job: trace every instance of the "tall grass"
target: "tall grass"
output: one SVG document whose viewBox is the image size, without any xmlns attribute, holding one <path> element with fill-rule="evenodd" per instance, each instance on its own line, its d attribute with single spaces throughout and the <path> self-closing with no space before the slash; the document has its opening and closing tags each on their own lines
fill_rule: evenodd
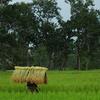
<svg viewBox="0 0 100 100">
<path fill-rule="evenodd" d="M 11 78 L 12 71 L 0 72 L 0 100 L 100 100 L 100 70 L 96 71 L 97 70 L 93 71 L 50 71 L 46 74 L 48 74 L 48 84 L 46 85 L 39 85 L 40 91 L 39 93 L 31 93 L 27 90 L 26 83 L 25 84 L 21 84 L 13 83 L 10 78 Z"/>
</svg>

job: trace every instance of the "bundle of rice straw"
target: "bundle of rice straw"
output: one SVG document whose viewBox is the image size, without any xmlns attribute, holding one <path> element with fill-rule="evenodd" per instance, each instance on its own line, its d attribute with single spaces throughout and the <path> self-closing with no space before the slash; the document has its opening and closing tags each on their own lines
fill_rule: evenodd
<svg viewBox="0 0 100 100">
<path fill-rule="evenodd" d="M 38 84 L 46 83 L 45 80 L 47 80 L 46 77 L 47 79 L 46 75 L 46 71 L 49 69 L 45 67 L 34 66 L 30 67 L 25 67 L 15 66 L 15 69 L 12 76 L 12 80 L 16 82 L 21 82 L 19 83 L 28 82 Z"/>
</svg>

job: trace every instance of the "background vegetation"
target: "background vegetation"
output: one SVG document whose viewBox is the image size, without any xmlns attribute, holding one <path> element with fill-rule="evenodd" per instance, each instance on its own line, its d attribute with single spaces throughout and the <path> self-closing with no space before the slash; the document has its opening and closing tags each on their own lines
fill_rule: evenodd
<svg viewBox="0 0 100 100">
<path fill-rule="evenodd" d="M 9 0 L 0 0 L 0 69 L 13 69 L 15 65 L 24 66 L 29 65 L 27 66 L 34 65 L 46 66 L 50 69 L 57 69 L 61 70 L 68 69 L 79 69 L 77 70 L 84 69 L 84 70 L 91 69 L 95 69 L 100 68 L 100 11 L 95 9 L 94 8 L 93 0 L 66 0 L 65 2 L 69 4 L 71 7 L 71 15 L 70 20 L 65 21 L 61 19 L 63 18 L 62 17 L 59 12 L 60 9 L 57 4 L 56 0 L 33 0 L 33 2 L 28 4 L 29 3 L 21 3 L 9 4 Z M 65 13 L 67 14 L 66 10 Z"/>
</svg>

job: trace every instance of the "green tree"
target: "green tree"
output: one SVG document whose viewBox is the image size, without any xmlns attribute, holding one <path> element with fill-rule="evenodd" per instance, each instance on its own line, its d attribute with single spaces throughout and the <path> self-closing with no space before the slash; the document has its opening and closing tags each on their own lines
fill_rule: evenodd
<svg viewBox="0 0 100 100">
<path fill-rule="evenodd" d="M 32 8 L 31 4 L 27 4 L 23 3 L 20 4 L 16 3 L 17 4 L 9 5 L 8 5 L 2 8 L 2 10 L 0 10 L 0 12 L 2 16 L 0 16 L 1 27 L 0 28 L 0 37 L 1 49 L 2 53 L 1 51 L 2 56 L 0 56 L 0 57 L 3 61 L 5 64 L 7 59 L 7 62 L 9 58 L 8 58 L 6 57 L 10 57 L 10 59 L 14 59 L 11 61 L 11 60 L 8 62 L 12 62 L 14 66 L 15 65 L 26 65 L 27 63 L 27 53 L 29 46 L 29 45 L 31 42 L 31 37 L 33 37 L 33 38 L 32 42 L 34 39 L 34 41 L 36 40 L 35 36 L 37 24 L 36 17 L 35 18 L 33 11 L 32 13 Z M 3 55 L 4 53 L 5 55 L 5 56 Z M 35 45 L 35 42 L 34 43 Z"/>
<path fill-rule="evenodd" d="M 96 40 L 97 36 L 98 38 L 97 34 L 99 34 L 99 30 L 98 32 L 99 27 L 98 12 L 98 11 L 93 9 L 93 1 L 91 0 L 67 0 L 70 2 L 71 8 L 71 17 L 72 27 L 72 31 L 77 38 L 76 42 L 76 46 L 77 62 L 77 66 L 80 71 L 82 63 L 83 63 L 83 67 L 84 65 L 86 69 L 88 69 L 91 56 L 92 56 L 92 50 L 94 46 L 95 48 L 96 44 L 95 45 Z M 93 50 L 94 53 L 96 51 L 94 50 Z"/>
<path fill-rule="evenodd" d="M 57 20 L 56 21 L 60 18 L 59 11 L 58 12 L 59 8 L 57 6 L 57 2 L 54 0 L 43 0 L 39 1 L 32 2 L 36 4 L 33 6 L 33 8 L 34 13 L 36 13 L 36 15 L 39 21 L 39 31 L 40 29 L 39 34 L 39 36 L 41 41 L 46 48 L 49 59 L 49 63 L 48 64 L 49 68 L 54 69 L 52 68 L 56 67 L 57 61 L 55 61 L 55 56 L 56 58 L 58 57 L 57 54 L 58 49 L 61 49 L 57 47 L 59 46 L 58 45 L 59 39 L 58 41 L 59 37 L 58 39 L 59 35 L 60 34 L 56 32 L 57 29 L 56 28 L 58 27 L 53 20 Z M 35 11 L 34 9 L 35 7 Z"/>
</svg>

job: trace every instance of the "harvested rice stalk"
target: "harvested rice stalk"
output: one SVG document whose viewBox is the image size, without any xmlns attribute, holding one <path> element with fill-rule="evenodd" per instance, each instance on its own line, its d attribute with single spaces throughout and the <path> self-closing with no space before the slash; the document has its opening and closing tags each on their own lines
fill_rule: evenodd
<svg viewBox="0 0 100 100">
<path fill-rule="evenodd" d="M 24 76 L 23 75 L 23 79 L 26 83 L 26 79 L 29 73 L 30 69 L 28 68 L 24 69 L 26 70 Z"/>
<path fill-rule="evenodd" d="M 48 69 L 44 67 L 38 67 L 40 66 L 32 67 L 34 66 L 30 67 L 22 67 L 16 66 L 15 69 L 14 74 L 13 72 L 12 79 L 16 82 L 28 82 L 32 83 L 39 84 L 45 83 L 45 79 L 46 81 L 45 76 L 46 72 Z"/>
<path fill-rule="evenodd" d="M 19 76 L 21 73 L 21 71 L 18 66 L 16 69 L 15 67 L 15 70 L 12 76 L 12 79 L 16 82 L 20 82 L 20 76 Z"/>
</svg>

